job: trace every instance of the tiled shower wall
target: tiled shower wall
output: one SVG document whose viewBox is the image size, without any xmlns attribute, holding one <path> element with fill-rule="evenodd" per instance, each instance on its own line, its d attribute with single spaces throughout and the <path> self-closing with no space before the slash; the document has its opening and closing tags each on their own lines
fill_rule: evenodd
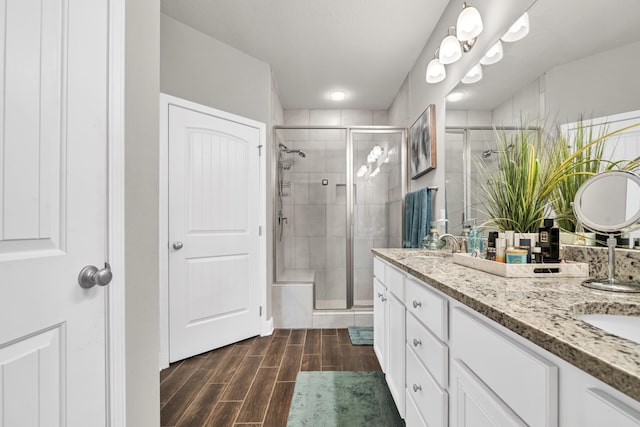
<svg viewBox="0 0 640 427">
<path fill-rule="evenodd" d="M 304 274 L 315 271 L 316 307 L 341 308 L 345 307 L 346 285 L 346 218 L 345 132 L 340 130 L 321 130 L 305 129 L 279 131 L 280 141 L 292 149 L 302 149 L 307 153 L 306 159 L 289 153 L 284 159 L 287 170 L 282 172 L 285 185 L 283 201 L 283 216 L 288 222 L 282 225 L 283 235 L 276 247 L 278 273 L 290 277 L 296 272 Z M 372 266 L 371 247 L 399 246 L 401 241 L 401 180 L 397 158 L 384 165 L 381 173 L 372 180 L 355 179 L 355 195 L 354 272 L 354 298 L 356 305 L 372 305 Z M 359 110 L 286 110 L 285 125 L 296 126 L 349 126 L 386 125 L 388 120 L 387 111 Z M 386 144 L 380 135 L 355 135 L 354 140 L 354 163 L 359 162 L 375 144 Z M 322 179 L 327 179 L 327 185 L 322 185 Z M 392 144 L 387 143 L 389 150 Z"/>
</svg>

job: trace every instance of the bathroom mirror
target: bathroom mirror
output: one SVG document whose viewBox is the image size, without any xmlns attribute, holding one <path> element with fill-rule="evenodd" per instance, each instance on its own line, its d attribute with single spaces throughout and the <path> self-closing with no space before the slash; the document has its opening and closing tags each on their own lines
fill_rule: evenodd
<svg viewBox="0 0 640 427">
<path fill-rule="evenodd" d="M 541 126 L 574 122 L 583 115 L 587 118 L 607 116 L 613 113 L 637 110 L 640 88 L 628 84 L 636 78 L 632 74 L 640 65 L 640 25 L 636 24 L 640 12 L 640 3 L 636 0 L 611 0 L 604 9 L 600 0 L 538 0 L 529 8 L 530 32 L 525 38 L 513 43 L 503 43 L 504 55 L 502 60 L 492 65 L 483 66 L 483 79 L 473 84 L 458 84 L 452 91 L 457 97 L 447 97 L 445 104 L 445 148 L 442 162 L 445 170 L 446 203 L 449 232 L 459 235 L 462 231 L 462 214 L 467 218 L 478 218 L 481 224 L 480 194 L 475 183 L 476 161 L 497 165 L 498 149 L 494 137 L 493 127 L 518 127 L 525 123 L 532 126 Z M 558 17 L 571 17 L 558 25 Z"/>
<path fill-rule="evenodd" d="M 640 175 L 629 171 L 616 170 L 601 173 L 592 177 L 580 186 L 576 194 L 573 205 L 574 214 L 580 223 L 590 230 L 610 234 L 607 240 L 608 252 L 608 277 L 604 279 L 589 279 L 583 282 L 584 286 L 597 289 L 620 292 L 640 292 L 640 284 L 633 282 L 624 282 L 615 278 L 615 249 L 616 241 L 615 234 L 637 228 L 640 224 Z"/>
</svg>

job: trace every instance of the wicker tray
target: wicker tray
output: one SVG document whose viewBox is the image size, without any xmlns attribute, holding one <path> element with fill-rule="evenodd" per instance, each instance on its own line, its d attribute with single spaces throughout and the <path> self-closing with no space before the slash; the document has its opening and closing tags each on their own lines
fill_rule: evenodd
<svg viewBox="0 0 640 427">
<path fill-rule="evenodd" d="M 569 278 L 585 278 L 589 277 L 589 264 L 576 262 L 535 264 L 509 264 L 492 261 L 476 257 L 472 257 L 471 254 L 457 253 L 453 253 L 453 262 L 455 263 L 503 277 L 516 278 L 562 277 Z"/>
</svg>

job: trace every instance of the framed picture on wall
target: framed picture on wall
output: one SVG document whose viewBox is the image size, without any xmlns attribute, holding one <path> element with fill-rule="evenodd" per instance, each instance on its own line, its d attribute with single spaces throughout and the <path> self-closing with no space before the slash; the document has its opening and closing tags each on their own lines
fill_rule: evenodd
<svg viewBox="0 0 640 427">
<path fill-rule="evenodd" d="M 410 128 L 409 135 L 410 161 L 410 173 L 411 179 L 415 179 L 436 168 L 436 145 L 435 122 L 435 104 L 430 104 Z"/>
</svg>

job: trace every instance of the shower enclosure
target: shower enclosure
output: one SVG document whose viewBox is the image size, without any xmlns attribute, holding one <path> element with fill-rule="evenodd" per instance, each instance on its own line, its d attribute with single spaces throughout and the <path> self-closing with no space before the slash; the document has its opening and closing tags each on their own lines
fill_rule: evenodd
<svg viewBox="0 0 640 427">
<path fill-rule="evenodd" d="M 401 247 L 403 197 L 406 191 L 405 129 L 382 127 L 281 127 L 274 128 L 274 225 L 275 283 L 314 283 L 314 309 L 348 309 L 373 306 L 373 284 L 372 247 Z"/>
</svg>

